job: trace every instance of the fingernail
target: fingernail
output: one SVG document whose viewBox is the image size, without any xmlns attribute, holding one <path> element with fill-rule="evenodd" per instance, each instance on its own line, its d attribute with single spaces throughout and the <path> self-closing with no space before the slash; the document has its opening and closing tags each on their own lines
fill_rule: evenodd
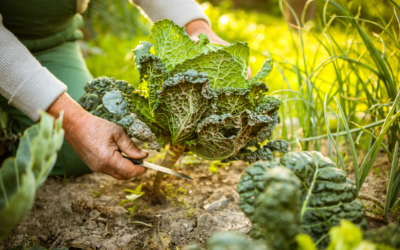
<svg viewBox="0 0 400 250">
<path fill-rule="evenodd" d="M 148 151 L 142 149 L 141 148 L 140 153 L 143 157 L 147 157 L 148 155 Z"/>
</svg>

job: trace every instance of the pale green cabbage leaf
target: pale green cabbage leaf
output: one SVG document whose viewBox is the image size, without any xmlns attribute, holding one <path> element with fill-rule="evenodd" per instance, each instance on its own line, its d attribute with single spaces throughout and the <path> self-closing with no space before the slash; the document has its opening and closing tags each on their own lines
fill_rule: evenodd
<svg viewBox="0 0 400 250">
<path fill-rule="evenodd" d="M 43 183 L 50 173 L 55 163 L 57 157 L 57 153 L 60 149 L 62 145 L 64 137 L 64 131 L 62 128 L 62 113 L 54 124 L 54 119 L 48 114 L 43 112 L 41 116 L 41 120 L 39 124 L 34 125 L 26 130 L 20 140 L 18 149 L 15 157 L 8 158 L 2 165 L 0 172 L 0 219 L 1 223 L 0 230 L 0 241 L 2 241 L 8 234 L 27 214 L 33 205 L 36 191 Z"/>
</svg>

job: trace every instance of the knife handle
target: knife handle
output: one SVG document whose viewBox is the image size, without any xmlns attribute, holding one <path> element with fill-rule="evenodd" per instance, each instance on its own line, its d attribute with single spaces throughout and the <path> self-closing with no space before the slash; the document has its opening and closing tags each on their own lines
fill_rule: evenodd
<svg viewBox="0 0 400 250">
<path fill-rule="evenodd" d="M 133 159 L 129 157 L 123 153 L 120 154 L 124 157 L 122 158 L 124 158 L 130 161 L 135 165 L 142 165 L 143 161 L 142 159 L 138 160 L 139 159 Z"/>
</svg>

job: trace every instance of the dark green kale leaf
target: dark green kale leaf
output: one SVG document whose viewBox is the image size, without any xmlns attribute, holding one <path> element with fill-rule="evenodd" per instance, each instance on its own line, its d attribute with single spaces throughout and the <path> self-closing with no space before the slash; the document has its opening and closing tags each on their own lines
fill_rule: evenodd
<svg viewBox="0 0 400 250">
<path fill-rule="evenodd" d="M 117 124 L 123 127 L 129 136 L 133 137 L 141 141 L 147 142 L 150 149 L 160 150 L 160 146 L 157 141 L 155 135 L 147 125 L 142 120 L 138 119 L 138 115 L 150 123 L 151 116 L 145 108 L 140 109 L 138 105 L 132 105 L 132 103 L 139 104 L 140 101 L 133 102 L 134 97 L 144 98 L 134 93 L 135 89 L 125 81 L 115 81 L 113 78 L 101 77 L 87 83 L 86 83 L 85 88 L 86 94 L 84 94 L 78 102 L 83 108 L 97 116 Z"/>
<path fill-rule="evenodd" d="M 299 215 L 301 219 L 301 231 L 311 236 L 314 242 L 318 242 L 318 247 L 322 249 L 328 245 L 329 241 L 328 231 L 332 227 L 340 224 L 341 220 L 345 219 L 355 224 L 364 230 L 366 227 L 366 222 L 364 218 L 364 209 L 361 203 L 357 199 L 357 191 L 355 185 L 350 179 L 346 178 L 346 173 L 342 170 L 336 167 L 332 161 L 318 152 L 289 152 L 279 159 L 267 162 L 258 162 L 251 165 L 241 179 L 238 185 L 238 191 L 240 194 L 240 207 L 253 223 L 253 236 L 264 238 L 268 236 L 262 234 L 263 227 L 260 223 L 261 216 L 255 213 L 258 205 L 257 200 L 262 199 L 260 195 L 266 187 L 266 182 L 262 178 L 268 178 L 270 168 L 283 167 L 292 171 L 297 177 L 301 183 L 300 191 L 302 196 L 301 209 Z M 272 143 L 271 148 L 281 148 L 282 145 Z"/>
</svg>

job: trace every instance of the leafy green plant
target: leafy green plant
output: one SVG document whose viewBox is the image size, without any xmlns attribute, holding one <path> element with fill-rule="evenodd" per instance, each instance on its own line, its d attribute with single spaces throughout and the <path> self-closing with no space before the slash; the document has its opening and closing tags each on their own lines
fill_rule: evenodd
<svg viewBox="0 0 400 250">
<path fill-rule="evenodd" d="M 81 184 L 80 184 L 81 186 L 90 191 L 93 196 L 96 197 L 100 197 L 104 194 L 105 190 L 105 187 L 100 187 L 97 191 L 85 185 Z"/>
<path fill-rule="evenodd" d="M 43 112 L 41 116 L 41 120 L 39 124 L 34 125 L 26 130 L 20 139 L 20 143 L 15 157 L 8 158 L 2 165 L 0 172 L 0 219 L 1 223 L 0 232 L 0 241 L 4 239 L 7 235 L 27 214 L 33 205 L 36 191 L 43 183 L 50 173 L 55 163 L 57 157 L 57 153 L 63 143 L 64 131 L 62 128 L 62 115 L 54 122 L 54 118 L 48 114 Z"/>
<path fill-rule="evenodd" d="M 218 169 L 227 165 L 229 165 L 225 163 L 221 163 L 221 161 L 213 161 L 209 163 L 209 168 L 210 172 L 214 174 L 218 173 Z"/>
<path fill-rule="evenodd" d="M 249 166 L 238 185 L 238 191 L 240 195 L 240 207 L 253 223 L 250 234 L 253 241 L 236 233 L 229 233 L 217 234 L 209 240 L 207 245 L 209 250 L 228 249 L 246 250 L 252 245 L 251 249 L 308 250 L 324 249 L 329 250 L 391 250 L 400 247 L 400 226 L 394 223 L 377 231 L 371 231 L 362 235 L 367 226 L 362 205 L 357 199 L 357 190 L 353 182 L 346 178 L 344 171 L 336 167 L 330 159 L 317 152 L 291 152 L 286 154 L 282 158 L 264 162 L 256 162 Z M 199 249 L 194 247 L 188 249 Z"/>
<path fill-rule="evenodd" d="M 171 204 L 175 207 L 180 209 L 184 209 L 186 217 L 189 218 L 198 210 L 197 206 L 196 208 L 191 207 L 186 203 L 185 198 L 187 194 L 190 187 L 190 185 L 186 185 L 186 188 L 181 187 L 177 188 L 178 189 L 173 188 L 172 183 L 168 183 L 166 186 L 165 191 L 166 199 L 171 202 Z"/>
<path fill-rule="evenodd" d="M 338 226 L 333 227 L 329 230 L 329 234 L 331 241 L 326 249 L 329 250 L 373 250 L 377 249 L 373 243 L 363 240 L 363 234 L 359 227 L 348 221 L 342 220 Z M 298 246 L 298 250 L 315 250 L 317 249 L 309 235 L 299 234 L 296 239 Z M 385 249 L 390 250 L 389 247 Z"/>
<path fill-rule="evenodd" d="M 122 206 L 127 203 L 131 203 L 131 206 L 127 208 L 129 215 L 129 217 L 131 217 L 135 211 L 138 204 L 136 200 L 145 194 L 145 192 L 142 192 L 141 189 L 143 184 L 141 184 L 137 186 L 135 190 L 127 189 L 122 190 L 125 192 L 129 192 L 130 194 L 126 196 L 126 199 L 120 201 L 119 205 Z"/>
<path fill-rule="evenodd" d="M 185 210 L 185 214 L 186 218 L 191 218 L 199 208 L 197 207 L 189 207 L 187 206 Z"/>
<path fill-rule="evenodd" d="M 281 104 L 279 99 L 266 95 L 268 88 L 263 79 L 268 76 L 272 68 L 272 60 L 266 60 L 257 74 L 251 79 L 247 80 L 247 71 L 250 52 L 246 43 L 237 42 L 226 46 L 211 43 L 206 35 L 201 34 L 197 44 L 187 35 L 183 28 L 168 20 L 163 20 L 155 23 L 152 27 L 149 42 L 143 42 L 134 49 L 136 67 L 140 74 L 141 85 L 137 89 L 123 81 L 116 81 L 112 78 L 99 78 L 87 83 L 85 87 L 86 94 L 78 101 L 84 108 L 94 114 L 123 126 L 129 135 L 143 141 L 148 141 L 150 149 L 159 149 L 159 145 L 163 146 L 169 144 L 169 148 L 161 165 L 170 169 L 183 153 L 188 150 L 203 158 L 228 162 L 234 160 L 242 160 L 253 162 L 261 159 L 272 160 L 272 151 L 287 152 L 287 142 L 279 140 L 262 144 L 271 138 L 272 131 L 279 121 L 278 110 Z M 164 174 L 158 173 L 153 185 L 153 196 L 161 200 L 160 186 Z"/>
<path fill-rule="evenodd" d="M 364 209 L 362 205 L 357 199 L 357 189 L 351 180 L 347 178 L 345 172 L 337 167 L 330 159 L 317 152 L 289 152 L 281 158 L 268 162 L 258 162 L 251 165 L 241 179 L 238 185 L 238 191 L 240 195 L 240 207 L 253 223 L 251 234 L 252 238 L 262 239 L 275 249 L 292 249 L 296 243 L 293 238 L 300 232 L 310 235 L 319 248 L 325 248 L 329 242 L 328 230 L 332 227 L 338 225 L 342 219 L 348 220 L 365 230 L 367 225 L 364 216 Z"/>
<path fill-rule="evenodd" d="M 167 200 L 169 200 L 173 206 L 177 207 L 178 208 L 182 208 L 186 206 L 187 205 L 184 199 L 188 192 L 188 190 L 190 187 L 190 185 L 186 185 L 186 188 L 180 187 L 177 189 L 174 188 L 172 184 L 173 183 L 169 183 L 167 184 L 166 185 L 165 192 Z"/>
<path fill-rule="evenodd" d="M 386 226 L 382 227 L 375 231 L 369 231 L 364 234 L 364 239 L 368 240 L 377 244 L 383 248 L 384 246 L 388 246 L 394 249 L 399 249 L 400 247 L 400 227 L 397 223 L 393 223 Z"/>
<path fill-rule="evenodd" d="M 393 250 L 398 249 L 396 245 L 398 241 L 396 238 L 399 234 L 398 225 L 392 224 L 383 228 L 377 232 L 371 231 L 364 235 L 363 234 L 359 227 L 348 221 L 342 220 L 340 224 L 329 229 L 329 235 L 332 240 L 330 242 L 328 246 L 323 249 L 330 250 Z M 228 249 L 243 250 L 250 249 L 263 250 L 270 249 L 268 246 L 259 241 L 251 241 L 244 236 L 237 233 L 229 232 L 219 233 L 211 237 L 207 244 L 207 250 L 213 250 Z M 298 234 L 293 240 L 298 246 L 290 249 L 296 250 L 317 250 L 315 244 L 309 235 L 305 234 Z M 191 245 L 183 249 L 185 250 L 200 250 L 197 246 Z"/>
</svg>

